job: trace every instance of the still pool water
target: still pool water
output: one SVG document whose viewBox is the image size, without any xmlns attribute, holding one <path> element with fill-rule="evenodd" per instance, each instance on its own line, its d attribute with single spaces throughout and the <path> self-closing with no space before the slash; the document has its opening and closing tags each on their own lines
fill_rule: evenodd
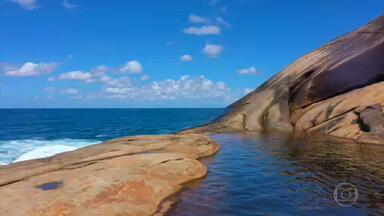
<svg viewBox="0 0 384 216">
<path fill-rule="evenodd" d="M 384 146 L 349 143 L 336 143 L 335 141 L 306 138 L 293 138 L 289 136 L 278 136 L 254 134 L 229 134 L 212 136 L 221 146 L 221 151 L 214 156 L 203 160 L 209 169 L 209 175 L 204 179 L 187 185 L 187 189 L 181 193 L 180 199 L 171 211 L 170 215 L 257 215 L 384 215 Z M 359 194 L 355 205 L 348 207 L 342 207 L 335 202 L 334 191 L 337 185 L 344 182 L 348 182 L 356 186 Z M 339 194 L 339 201 L 343 201 L 340 195 L 352 199 L 355 194 L 345 190 L 343 194 Z"/>
</svg>

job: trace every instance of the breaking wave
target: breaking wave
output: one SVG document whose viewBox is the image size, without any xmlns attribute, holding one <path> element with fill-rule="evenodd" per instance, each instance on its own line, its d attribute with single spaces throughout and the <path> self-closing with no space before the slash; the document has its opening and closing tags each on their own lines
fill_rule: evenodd
<svg viewBox="0 0 384 216">
<path fill-rule="evenodd" d="M 16 140 L 4 140 L 0 141 L 0 165 L 4 165 L 16 162 L 52 156 L 60 153 L 74 150 L 83 147 L 100 143 L 102 141 L 95 140 L 77 139 L 73 139 L 65 138 L 67 139 L 45 140 L 26 139 Z"/>
</svg>

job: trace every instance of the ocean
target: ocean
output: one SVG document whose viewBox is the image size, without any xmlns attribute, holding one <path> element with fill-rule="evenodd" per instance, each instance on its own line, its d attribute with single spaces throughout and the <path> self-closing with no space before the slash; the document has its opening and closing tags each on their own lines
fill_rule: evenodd
<svg viewBox="0 0 384 216">
<path fill-rule="evenodd" d="M 50 156 L 61 152 L 73 150 L 82 147 L 99 143 L 110 139 L 133 135 L 150 135 L 172 133 L 209 122 L 221 114 L 224 109 L 201 109 L 198 108 L 194 109 L 0 109 L 0 165 L 8 164 L 13 162 Z"/>
</svg>

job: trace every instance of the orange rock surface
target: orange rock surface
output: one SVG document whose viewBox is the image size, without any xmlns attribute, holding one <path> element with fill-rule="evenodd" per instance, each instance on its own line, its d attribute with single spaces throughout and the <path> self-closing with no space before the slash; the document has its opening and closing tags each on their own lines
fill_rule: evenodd
<svg viewBox="0 0 384 216">
<path fill-rule="evenodd" d="M 207 173 L 207 168 L 196 159 L 212 155 L 220 149 L 212 140 L 204 135 L 189 134 L 191 135 L 172 135 L 127 137 L 65 153 L 48 158 L 21 162 L 5 166 L 0 166 L 0 216 L 33 216 L 100 215 L 163 215 L 172 203 L 170 197 L 181 190 L 184 183 L 204 177 Z"/>
</svg>

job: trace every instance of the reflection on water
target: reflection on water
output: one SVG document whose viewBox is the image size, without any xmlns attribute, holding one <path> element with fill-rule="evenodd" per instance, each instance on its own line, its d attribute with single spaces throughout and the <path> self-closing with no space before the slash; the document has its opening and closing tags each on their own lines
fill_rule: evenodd
<svg viewBox="0 0 384 216">
<path fill-rule="evenodd" d="M 364 215 L 368 214 L 379 215 L 384 215 L 384 146 L 352 143 L 342 143 L 331 140 L 308 138 L 293 138 L 289 136 L 246 134 L 213 135 L 213 137 L 222 147 L 221 151 L 213 157 L 203 160 L 209 168 L 209 176 L 200 181 L 187 186 L 191 187 L 182 193 L 179 201 L 171 211 L 169 215 L 309 215 Z M 359 197 L 356 204 L 351 207 L 341 207 L 334 200 L 334 191 L 337 185 L 343 182 L 350 182 L 359 189 Z"/>
</svg>

